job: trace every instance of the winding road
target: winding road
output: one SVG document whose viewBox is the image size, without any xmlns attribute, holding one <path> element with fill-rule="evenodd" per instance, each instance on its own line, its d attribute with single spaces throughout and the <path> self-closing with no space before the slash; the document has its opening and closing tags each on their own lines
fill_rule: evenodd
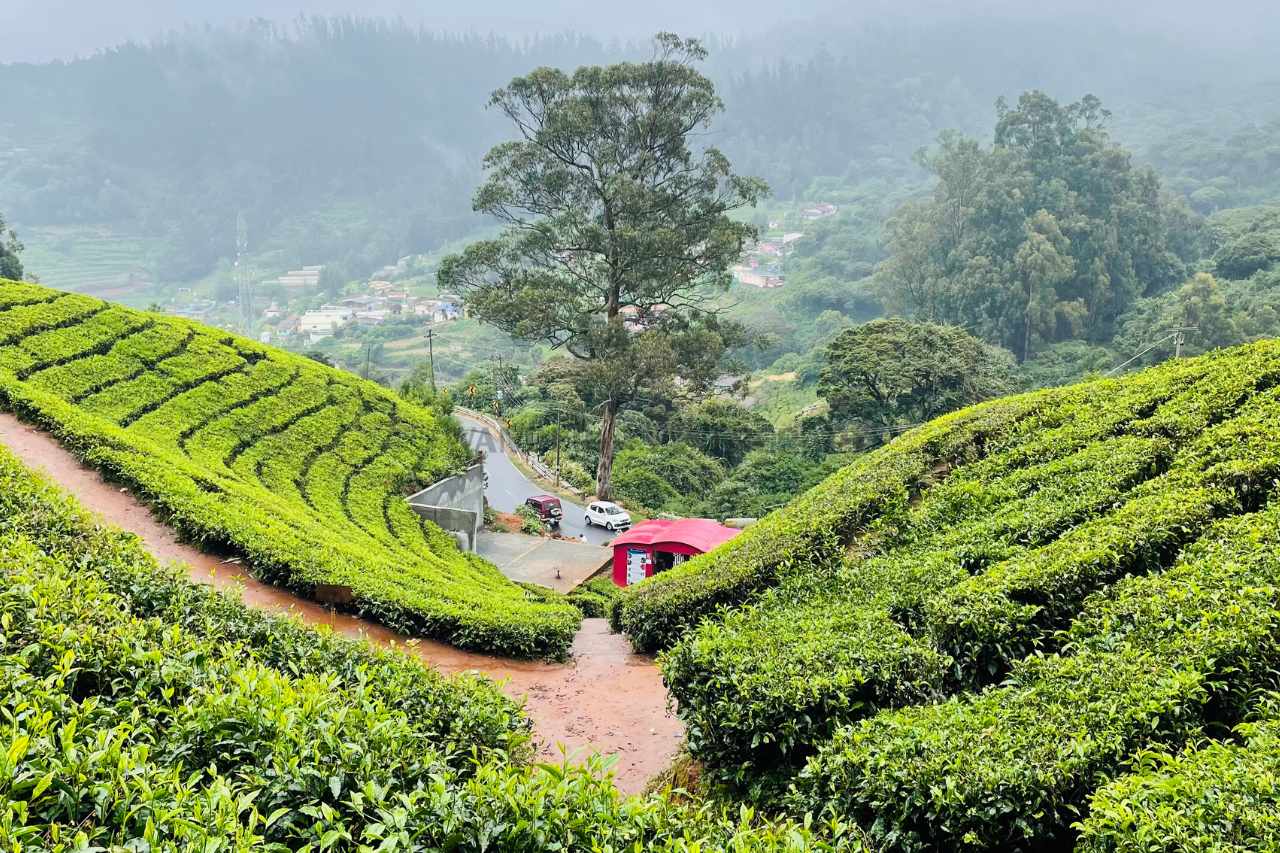
<svg viewBox="0 0 1280 853">
<path fill-rule="evenodd" d="M 513 512 L 529 497 L 546 493 L 546 489 L 531 481 L 511 460 L 502 444 L 483 421 L 455 411 L 454 416 L 462 423 L 467 443 L 475 450 L 482 450 L 486 453 L 485 469 L 488 479 L 486 497 L 491 507 L 500 512 Z M 564 516 L 561 526 L 561 535 L 583 539 L 589 544 L 605 545 L 617 535 L 598 527 L 585 525 L 585 507 L 562 498 Z"/>
<path fill-rule="evenodd" d="M 182 564 L 191 580 L 236 594 L 247 607 L 294 617 L 310 625 L 325 626 L 346 637 L 401 651 L 444 673 L 474 672 L 494 679 L 507 694 L 523 702 L 544 760 L 559 761 L 562 751 L 579 759 L 592 751 L 616 757 L 614 782 L 624 793 L 638 793 L 649 779 L 668 767 L 684 734 L 680 722 L 666 709 L 667 694 L 654 660 L 633 653 L 624 637 L 610 633 L 605 619 L 585 619 L 571 649 L 571 661 L 566 664 L 513 660 L 463 651 L 432 640 L 405 638 L 380 625 L 331 610 L 259 581 L 237 564 L 186 544 L 131 493 L 105 481 L 96 470 L 84 465 L 52 437 L 0 411 L 0 442 L 32 469 L 39 470 L 107 523 L 136 534 L 158 562 Z M 503 471 L 500 459 L 510 465 L 504 454 L 494 453 L 495 470 Z"/>
</svg>

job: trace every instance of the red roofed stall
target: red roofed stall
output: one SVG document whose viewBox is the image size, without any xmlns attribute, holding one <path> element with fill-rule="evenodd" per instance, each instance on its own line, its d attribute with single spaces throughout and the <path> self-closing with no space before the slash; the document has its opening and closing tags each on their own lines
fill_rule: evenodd
<svg viewBox="0 0 1280 853">
<path fill-rule="evenodd" d="M 613 580 L 617 586 L 628 586 L 681 563 L 690 557 L 707 552 L 738 535 L 741 531 L 708 519 L 680 519 L 676 520 L 652 520 L 641 522 L 613 540 Z"/>
</svg>

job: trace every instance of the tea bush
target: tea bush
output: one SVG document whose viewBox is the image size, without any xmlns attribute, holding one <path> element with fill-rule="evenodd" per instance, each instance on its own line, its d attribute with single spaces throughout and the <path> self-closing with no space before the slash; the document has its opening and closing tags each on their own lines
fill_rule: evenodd
<svg viewBox="0 0 1280 853">
<path fill-rule="evenodd" d="M 1016 665 L 1006 685 L 982 693 L 884 713 L 844 728 L 819 750 L 798 778 L 794 802 L 797 808 L 823 808 L 861 820 L 874 840 L 897 849 L 969 848 L 1031 851 L 1072 839 L 1072 827 L 1099 781 L 1118 776 L 1141 750 L 1157 744 L 1176 746 L 1194 738 L 1219 734 L 1243 716 L 1258 690 L 1275 689 L 1280 648 L 1280 506 L 1220 522 L 1187 549 L 1177 566 L 1159 574 L 1128 579 L 1090 600 L 1068 634 L 1067 654 L 1030 657 Z"/>
<path fill-rule="evenodd" d="M 181 319 L 153 315 L 25 284 L 0 282 L 0 405 L 45 428 L 107 476 L 130 487 L 190 540 L 238 552 L 262 579 L 308 596 L 319 583 L 351 586 L 354 612 L 405 633 L 439 638 L 463 647 L 525 657 L 564 656 L 579 623 L 577 610 L 565 602 L 534 599 L 481 558 L 459 552 L 446 532 L 416 515 L 401 498 L 410 491 L 455 472 L 469 456 L 453 430 L 433 412 L 404 401 L 371 383 L 302 358 Z"/>
<path fill-rule="evenodd" d="M 585 617 L 594 618 L 606 617 L 613 602 L 619 597 L 621 590 L 613 581 L 611 576 L 607 575 L 588 580 L 568 593 L 566 599 L 580 610 Z"/>
<path fill-rule="evenodd" d="M 671 647 L 704 620 L 727 608 L 747 603 L 791 575 L 835 571 L 846 547 L 862 548 L 869 525 L 890 526 L 904 514 L 912 498 L 942 480 L 956 467 L 973 463 L 988 477 L 1065 456 L 1116 433 L 1122 426 L 1166 412 L 1161 407 L 1207 378 L 1221 382 L 1225 372 L 1215 372 L 1209 358 L 1181 361 L 1140 375 L 996 400 L 939 418 L 860 458 L 787 506 L 774 512 L 722 547 L 627 589 L 610 614 L 617 629 L 626 631 L 638 651 L 656 651 Z M 1150 424 L 1148 435 L 1161 435 L 1159 419 Z M 1258 356 L 1274 370 L 1272 354 L 1262 351 Z"/>
<path fill-rule="evenodd" d="M 1126 576 L 1162 570 L 1217 517 L 1242 512 L 1280 472 L 1280 404 L 1272 387 L 1280 378 L 1280 347 L 1268 342 L 1219 357 L 1179 362 L 1118 383 L 1113 380 L 1034 395 L 1036 411 L 998 439 L 986 441 L 982 457 L 953 468 L 901 512 L 871 520 L 836 570 L 799 572 L 755 603 L 705 624 L 663 655 L 663 673 L 687 728 L 689 749 L 717 779 L 766 802 L 837 728 L 884 710 L 937 699 L 1000 681 L 1017 661 L 1038 650 L 1053 650 L 1058 632 L 1071 624 L 1088 595 Z"/>
<path fill-rule="evenodd" d="M 1031 396 L 1007 405 L 993 405 L 979 412 L 944 417 L 925 428 L 855 462 L 782 509 L 772 513 L 723 546 L 627 589 L 611 613 L 611 620 L 641 652 L 668 648 L 703 620 L 725 607 L 747 602 L 794 572 L 806 573 L 833 569 L 846 545 L 858 531 L 878 517 L 899 514 L 936 469 L 975 456 L 978 448 L 1034 409 L 1037 401 Z"/>
<path fill-rule="evenodd" d="M 1078 849 L 1084 853 L 1138 853 L 1158 849 L 1173 849 L 1195 853 L 1242 853 L 1280 848 L 1280 726 L 1273 697 L 1264 717 L 1237 727 L 1243 743 L 1212 742 L 1191 746 L 1176 754 L 1153 750 L 1141 756 L 1134 771 L 1102 787 L 1091 799 L 1088 817 L 1078 825 L 1082 836 Z"/>
<path fill-rule="evenodd" d="M 861 849 L 860 835 L 838 825 L 811 828 L 661 794 L 624 800 L 594 759 L 583 767 L 529 764 L 529 733 L 515 706 L 486 681 L 439 676 L 406 657 L 248 610 L 232 598 L 189 584 L 176 570 L 157 567 L 133 537 L 100 528 L 76 506 L 0 451 L 0 662 L 0 849 L 22 853 L 100 850 L 395 850 L 658 850 L 687 853 L 704 850 L 775 851 Z"/>
</svg>

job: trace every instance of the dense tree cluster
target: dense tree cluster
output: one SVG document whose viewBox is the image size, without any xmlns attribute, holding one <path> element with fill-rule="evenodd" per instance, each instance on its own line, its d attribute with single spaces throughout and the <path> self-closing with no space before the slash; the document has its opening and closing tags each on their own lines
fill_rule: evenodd
<svg viewBox="0 0 1280 853">
<path fill-rule="evenodd" d="M 959 328 L 928 323 L 918 324 L 896 318 L 874 321 L 842 333 L 826 349 L 826 364 L 822 370 L 817 392 L 827 401 L 834 419 L 882 429 L 930 420 L 944 413 L 1009 391 L 1012 360 L 1007 351 L 984 343 Z"/>
<path fill-rule="evenodd" d="M 1268 114 L 1264 107 L 1247 126 L 1224 135 L 1213 132 L 1217 128 L 1184 127 L 1155 140 L 1149 146 L 1147 158 L 1172 188 L 1186 195 L 1195 209 L 1207 216 L 1221 210 L 1273 200 L 1280 194 L 1280 119 Z"/>
<path fill-rule="evenodd" d="M 1156 173 L 1134 166 L 1127 152 L 1111 140 L 1104 128 L 1109 113 L 1092 96 L 1065 107 L 1039 91 L 1023 94 L 1015 108 L 1000 103 L 994 143 L 990 148 L 957 134 L 944 134 L 935 150 L 921 156 L 921 162 L 939 179 L 931 198 L 905 205 L 887 224 L 888 259 L 878 271 L 886 304 L 913 317 L 960 325 L 1026 359 L 1049 344 L 1067 339 L 1110 340 L 1117 318 L 1139 298 L 1163 292 L 1184 278 L 1194 242 L 1194 223 L 1183 206 L 1163 195 Z"/>
<path fill-rule="evenodd" d="M 413 251 L 426 251 L 472 232 L 480 223 L 467 204 L 485 146 L 497 140 L 501 125 L 481 108 L 488 91 L 515 74 L 542 63 L 582 61 L 605 56 L 600 43 L 572 36 L 547 37 L 520 44 L 475 36 L 435 34 L 387 21 L 308 18 L 280 26 L 260 22 L 242 27 L 176 34 L 149 44 L 127 44 L 63 66 L 0 66 L 6 112 L 24 117 L 21 131 L 0 125 L 0 155 L 10 157 L 0 172 L 0 196 L 12 201 L 11 217 L 25 225 L 107 225 L 124 232 L 145 234 L 158 251 L 152 262 L 157 276 L 172 281 L 200 278 L 235 251 L 237 215 L 243 211 L 249 226 L 251 252 L 277 252 L 282 265 L 342 262 L 363 274 Z M 56 146 L 30 143 L 56 137 Z"/>
<path fill-rule="evenodd" d="M 2 214 L 0 217 L 0 279 L 21 280 L 24 274 L 23 267 L 19 256 L 23 248 L 17 237 L 16 232 L 7 226 Z"/>
</svg>

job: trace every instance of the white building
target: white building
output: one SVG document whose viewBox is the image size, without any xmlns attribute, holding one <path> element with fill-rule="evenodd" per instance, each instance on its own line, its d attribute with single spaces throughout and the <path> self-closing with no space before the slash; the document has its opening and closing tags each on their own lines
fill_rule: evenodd
<svg viewBox="0 0 1280 853">
<path fill-rule="evenodd" d="M 350 307 L 338 305 L 324 305 L 319 309 L 306 312 L 298 319 L 298 333 L 307 335 L 313 343 L 325 337 L 331 336 L 336 330 L 351 322 L 354 317 L 354 312 Z"/>
<path fill-rule="evenodd" d="M 274 284 L 289 288 L 313 288 L 318 286 L 323 269 L 323 265 L 305 266 L 298 270 L 292 270 L 274 280 L 267 282 L 267 284 Z"/>
</svg>

